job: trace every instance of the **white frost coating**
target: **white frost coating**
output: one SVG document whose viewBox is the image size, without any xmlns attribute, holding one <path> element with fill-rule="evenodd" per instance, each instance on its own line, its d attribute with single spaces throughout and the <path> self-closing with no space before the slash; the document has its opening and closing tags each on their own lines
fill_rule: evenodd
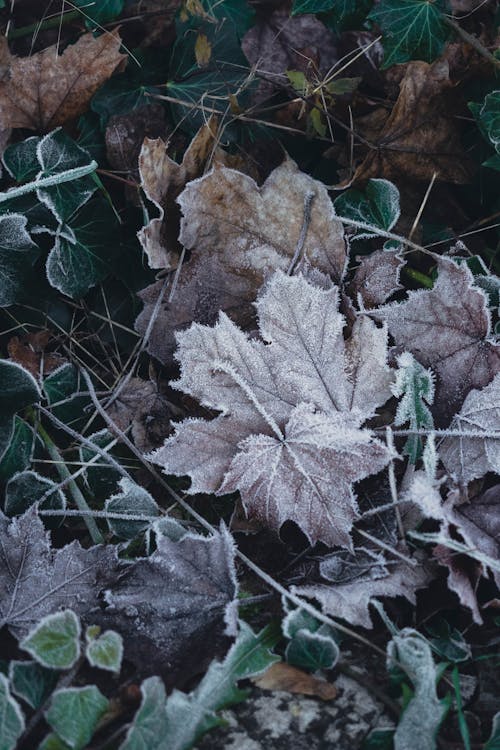
<svg viewBox="0 0 500 750">
<path fill-rule="evenodd" d="M 277 531 L 285 520 L 294 519 L 310 539 L 350 547 L 349 531 L 358 511 L 351 484 L 382 469 L 391 458 L 391 451 L 361 427 L 390 396 L 391 372 L 387 364 L 387 332 L 362 315 L 355 323 L 350 341 L 343 339 L 344 318 L 338 311 L 338 288 L 319 288 L 302 276 L 291 277 L 277 271 L 266 285 L 257 302 L 260 329 L 265 342 L 249 338 L 222 313 L 215 328 L 195 324 L 178 335 L 181 378 L 172 385 L 198 399 L 204 405 L 222 413 L 212 421 L 190 419 L 177 425 L 176 431 L 152 457 L 167 473 L 192 477 L 191 492 L 214 492 L 218 494 L 240 490 L 247 513 L 258 516 Z"/>
<path fill-rule="evenodd" d="M 12 696 L 10 692 L 9 681 L 3 673 L 0 673 L 0 736 L 2 740 L 2 747 L 6 750 L 15 750 L 17 745 L 17 741 L 25 729 L 25 722 L 24 715 L 18 703 Z"/>
</svg>

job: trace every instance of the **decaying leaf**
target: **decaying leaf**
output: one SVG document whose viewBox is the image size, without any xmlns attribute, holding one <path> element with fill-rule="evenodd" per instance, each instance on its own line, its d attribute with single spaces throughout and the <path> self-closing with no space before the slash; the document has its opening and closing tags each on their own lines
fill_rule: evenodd
<svg viewBox="0 0 500 750">
<path fill-rule="evenodd" d="M 360 296 L 364 306 L 368 309 L 376 307 L 382 304 L 395 292 L 402 288 L 399 279 L 400 273 L 405 261 L 397 250 L 379 250 L 358 258 L 360 264 L 355 273 L 351 288 L 354 297 Z"/>
<path fill-rule="evenodd" d="M 285 663 L 277 663 L 272 665 L 261 675 L 252 680 L 260 689 L 275 691 L 284 691 L 292 693 L 315 696 L 325 700 L 333 700 L 337 695 L 337 688 L 331 683 L 323 679 L 314 676 L 295 667 Z"/>
<path fill-rule="evenodd" d="M 229 168 L 217 166 L 204 177 L 189 183 L 178 199 L 183 214 L 180 237 L 181 244 L 193 252 L 190 261 L 183 265 L 172 302 L 158 316 L 150 337 L 149 351 L 161 361 L 168 361 L 175 347 L 174 332 L 193 321 L 214 324 L 219 310 L 224 310 L 239 324 L 245 327 L 252 318 L 252 302 L 264 279 L 277 268 L 287 271 L 294 261 L 303 259 L 338 280 L 342 277 L 346 261 L 346 251 L 342 225 L 335 216 L 332 204 L 325 186 L 299 170 L 295 163 L 288 158 L 272 172 L 261 187 L 247 175 Z M 136 323 L 137 330 L 144 332 L 158 296 L 159 284 L 142 292 L 146 306 Z"/>
<path fill-rule="evenodd" d="M 29 333 L 21 337 L 15 336 L 9 339 L 7 346 L 8 353 L 11 359 L 26 368 L 36 379 L 42 375 L 47 375 L 59 367 L 64 363 L 64 359 L 60 354 L 45 352 L 45 350 L 52 338 L 51 332 L 47 330 L 41 330 L 34 333 Z"/>
<path fill-rule="evenodd" d="M 363 136 L 374 144 L 355 173 L 355 181 L 384 177 L 389 180 L 399 180 L 403 177 L 430 182 L 435 172 L 439 180 L 461 184 L 469 182 L 472 175 L 471 164 L 462 147 L 458 122 L 454 115 L 456 108 L 452 97 L 456 97 L 449 76 L 449 68 L 447 60 L 438 60 L 432 64 L 421 61 L 413 61 L 408 64 L 401 82 L 399 96 L 388 117 L 386 110 L 378 109 L 356 124 Z"/>
<path fill-rule="evenodd" d="M 42 617 L 68 606 L 83 618 L 96 606 L 101 592 L 115 575 L 119 564 L 115 547 L 94 546 L 88 550 L 83 549 L 77 541 L 56 550 L 51 547 L 48 534 L 34 509 L 30 509 L 24 515 L 11 520 L 0 514 L 0 626 L 8 626 L 17 638 L 23 637 Z"/>
<path fill-rule="evenodd" d="M 174 387 L 198 399 L 204 406 L 222 413 L 212 421 L 191 418 L 177 425 L 176 431 L 152 457 L 169 474 L 191 476 L 190 491 L 223 494 L 239 490 L 246 512 L 278 531 L 286 519 L 296 522 L 310 540 L 351 547 L 350 530 L 358 512 L 352 483 L 381 470 L 391 458 L 391 451 L 361 426 L 390 395 L 391 374 L 386 361 L 387 351 L 386 332 L 362 315 L 355 322 L 350 340 L 343 341 L 344 318 L 338 311 L 338 288 L 318 288 L 302 275 L 291 277 L 276 271 L 256 303 L 263 342 L 249 338 L 222 313 L 214 329 L 195 324 L 178 335 L 181 376 Z"/>
<path fill-rule="evenodd" d="M 139 157 L 139 168 L 142 188 L 147 196 L 159 209 L 160 216 L 151 220 L 139 233 L 139 239 L 148 259 L 151 268 L 171 270 L 177 266 L 180 248 L 178 240 L 180 213 L 176 200 L 189 181 L 193 180 L 201 175 L 206 163 L 215 147 L 217 132 L 217 120 L 212 116 L 196 135 L 185 153 L 180 165 L 168 156 L 167 151 L 168 144 L 160 138 L 155 139 L 145 138 Z"/>
<path fill-rule="evenodd" d="M 283 89 L 288 83 L 286 70 L 308 70 L 318 75 L 325 74 L 338 59 L 333 33 L 318 19 L 314 15 L 306 14 L 294 17 L 290 17 L 287 11 L 277 10 L 265 18 L 258 19 L 256 25 L 248 31 L 242 42 L 242 48 L 248 60 L 255 68 L 257 76 L 262 79 L 257 96 L 258 101 L 270 96 L 277 90 Z"/>
<path fill-rule="evenodd" d="M 458 432 L 463 431 L 463 435 L 445 438 L 439 446 L 439 454 L 447 470 L 457 482 L 466 484 L 473 479 L 482 477 L 490 471 L 500 474 L 500 372 L 483 390 L 473 390 L 467 396 L 460 411 L 455 417 L 451 425 L 451 429 Z M 467 435 L 467 433 L 476 433 L 475 437 Z"/>
<path fill-rule="evenodd" d="M 343 582 L 338 580 L 337 576 L 329 575 L 330 571 L 326 567 L 322 575 L 337 581 L 331 585 L 319 583 L 292 587 L 293 591 L 302 596 L 319 601 L 325 613 L 343 619 L 352 624 L 368 628 L 373 627 L 369 609 L 370 602 L 381 597 L 390 597 L 403 596 L 414 604 L 416 600 L 416 590 L 424 587 L 429 583 L 430 577 L 429 570 L 420 564 L 413 566 L 406 563 L 393 561 L 390 565 L 382 564 L 374 566 L 373 561 L 370 567 L 360 568 L 360 574 Z"/>
<path fill-rule="evenodd" d="M 58 55 L 57 44 L 26 58 L 11 57 L 9 74 L 0 81 L 0 117 L 3 127 L 22 128 L 47 131 L 79 116 L 85 112 L 94 93 L 112 74 L 127 56 L 120 53 L 121 40 L 118 32 L 106 32 L 96 39 L 92 33 L 85 34 L 73 45 L 66 48 L 62 55 Z"/>
<path fill-rule="evenodd" d="M 130 425 L 135 445 L 142 452 L 150 451 L 160 446 L 163 440 L 170 430 L 170 419 L 176 411 L 174 405 L 169 403 L 159 390 L 157 385 L 153 382 L 133 377 L 124 387 L 110 405 L 107 411 L 112 420 L 122 431 L 126 432 Z"/>
<path fill-rule="evenodd" d="M 410 351 L 423 366 L 432 368 L 437 377 L 435 404 L 432 410 L 438 425 L 448 424 L 462 404 L 468 391 L 486 386 L 500 369 L 500 348 L 491 337 L 491 322 L 485 293 L 473 285 L 474 278 L 465 263 L 459 266 L 450 259 L 442 257 L 438 263 L 438 278 L 432 290 L 409 291 L 407 301 L 386 305 L 372 314 L 386 321 L 396 344 Z"/>
<path fill-rule="evenodd" d="M 157 550 L 149 557 L 138 559 L 126 569 L 124 575 L 105 594 L 107 606 L 102 618 L 106 626 L 111 626 L 124 637 L 124 656 L 139 667 L 154 663 L 155 668 L 173 674 L 183 662 L 202 658 L 207 652 L 207 647 L 216 632 L 224 631 L 233 636 L 237 629 L 237 584 L 235 576 L 233 540 L 224 526 L 221 531 L 210 538 L 188 533 L 176 542 L 161 534 L 157 534 Z"/>
</svg>

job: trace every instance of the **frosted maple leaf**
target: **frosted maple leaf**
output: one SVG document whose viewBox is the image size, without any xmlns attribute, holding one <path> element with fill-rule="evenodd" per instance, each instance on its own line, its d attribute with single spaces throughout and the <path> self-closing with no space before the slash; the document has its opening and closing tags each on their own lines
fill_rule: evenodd
<svg viewBox="0 0 500 750">
<path fill-rule="evenodd" d="M 278 530 L 287 519 L 296 522 L 311 541 L 351 548 L 350 530 L 359 513 L 352 484 L 383 469 L 392 457 L 387 447 L 362 426 L 390 396 L 391 372 L 387 364 L 387 332 L 365 316 L 358 316 L 348 341 L 343 340 L 344 317 L 338 312 L 339 294 L 336 286 L 318 287 L 302 276 L 290 277 L 278 270 L 263 289 L 256 303 L 262 340 L 251 339 L 222 312 L 214 328 L 195 324 L 177 336 L 181 377 L 172 386 L 198 399 L 204 406 L 221 413 L 214 420 L 188 419 L 176 426 L 175 432 L 151 458 L 169 474 L 191 476 L 190 493 L 224 494 L 239 490 L 247 514 Z"/>
</svg>

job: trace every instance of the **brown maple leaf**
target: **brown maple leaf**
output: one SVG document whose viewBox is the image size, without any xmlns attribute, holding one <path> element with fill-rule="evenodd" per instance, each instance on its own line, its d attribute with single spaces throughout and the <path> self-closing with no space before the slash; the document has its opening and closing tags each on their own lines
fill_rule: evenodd
<svg viewBox="0 0 500 750">
<path fill-rule="evenodd" d="M 452 97 L 456 97 L 449 76 L 448 61 L 439 60 L 432 64 L 416 60 L 408 64 L 401 83 L 398 99 L 389 115 L 381 108 L 355 123 L 361 135 L 373 143 L 373 147 L 367 154 L 355 173 L 353 181 L 362 181 L 373 177 L 399 181 L 402 177 L 429 182 L 436 172 L 439 180 L 461 184 L 469 182 L 472 175 L 472 165 L 462 148 L 459 125 L 455 115 L 456 106 Z"/>
<path fill-rule="evenodd" d="M 85 112 L 94 93 L 112 74 L 127 56 L 120 54 L 121 39 L 117 31 L 95 38 L 92 33 L 84 34 L 75 44 L 68 46 L 60 56 L 56 44 L 26 58 L 11 57 L 8 74 L 0 81 L 0 117 L 3 127 L 20 128 L 48 131 L 77 117 Z"/>
<path fill-rule="evenodd" d="M 458 265 L 448 258 L 441 258 L 438 263 L 438 278 L 432 290 L 409 291 L 407 301 L 393 303 L 373 311 L 372 315 L 387 322 L 389 330 L 397 345 L 410 351 L 423 366 L 432 368 L 437 376 L 437 389 L 433 412 L 439 425 L 448 424 L 462 404 L 466 395 L 472 389 L 485 387 L 500 369 L 500 347 L 491 337 L 491 321 L 485 293 L 474 285 L 474 277 L 465 263 Z"/>
<path fill-rule="evenodd" d="M 383 304 L 394 292 L 403 288 L 399 281 L 400 272 L 406 261 L 399 255 L 400 251 L 388 250 L 379 250 L 358 258 L 360 264 L 356 270 L 351 286 L 351 292 L 355 300 L 360 294 L 363 305 L 367 308 L 373 308 Z"/>
</svg>

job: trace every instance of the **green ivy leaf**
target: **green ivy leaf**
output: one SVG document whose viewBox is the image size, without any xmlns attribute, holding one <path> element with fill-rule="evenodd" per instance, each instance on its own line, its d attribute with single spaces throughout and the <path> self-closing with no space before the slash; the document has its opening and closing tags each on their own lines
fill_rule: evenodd
<svg viewBox="0 0 500 750">
<path fill-rule="evenodd" d="M 69 363 L 65 363 L 47 376 L 43 382 L 43 389 L 52 412 L 56 417 L 66 424 L 74 427 L 86 420 L 84 409 L 91 402 L 89 396 L 81 394 L 82 386 L 80 374 L 76 367 Z"/>
<path fill-rule="evenodd" d="M 400 196 L 399 191 L 395 185 L 386 179 L 369 179 L 364 191 L 353 189 L 348 190 L 337 198 L 334 202 L 335 211 L 339 218 L 351 219 L 367 225 L 366 231 L 362 228 L 356 236 L 356 239 L 377 237 L 377 230 L 390 231 L 400 217 Z"/>
<path fill-rule="evenodd" d="M 50 707 L 46 713 L 46 720 L 58 736 L 74 750 L 82 750 L 90 741 L 99 721 L 107 710 L 109 702 L 95 685 L 79 688 L 72 688 L 62 689 L 54 693 Z"/>
<path fill-rule="evenodd" d="M 126 515 L 160 516 L 158 506 L 150 494 L 143 488 L 126 478 L 122 478 L 119 483 L 121 492 L 109 498 L 106 502 L 105 508 L 107 512 L 121 514 L 125 517 L 123 521 L 111 518 L 107 519 L 110 530 L 117 536 L 124 539 L 132 539 L 149 527 L 151 522 L 147 521 L 125 521 Z"/>
<path fill-rule="evenodd" d="M 0 746 L 1 750 L 13 750 L 16 748 L 18 739 L 24 730 L 25 726 L 24 716 L 18 703 L 11 695 L 7 678 L 0 672 Z"/>
<path fill-rule="evenodd" d="M 23 471 L 28 468 L 31 462 L 36 437 L 34 432 L 30 425 L 16 416 L 13 421 L 13 432 L 9 444 L 2 457 L 0 463 L 0 481 L 6 482 L 15 474 Z"/>
<path fill-rule="evenodd" d="M 337 663 L 340 653 L 334 631 L 331 627 L 318 621 L 306 612 L 298 608 L 290 611 L 285 618 L 282 624 L 283 634 L 290 640 L 285 653 L 287 662 L 295 666 L 315 671 L 319 669 L 330 669 Z"/>
<path fill-rule="evenodd" d="M 444 0 L 382 0 L 372 9 L 368 17 L 379 25 L 383 33 L 384 59 L 383 68 L 415 59 L 431 62 L 439 56 L 449 35 L 449 29 L 442 17 L 447 10 Z"/>
<path fill-rule="evenodd" d="M 40 167 L 37 156 L 37 147 L 40 141 L 39 136 L 32 136 L 22 141 L 9 145 L 5 150 L 2 159 L 4 165 L 9 173 L 17 182 L 21 183 L 27 181 L 34 180 L 40 169 Z"/>
<path fill-rule="evenodd" d="M 28 406 L 39 401 L 41 396 L 39 388 L 35 379 L 26 369 L 17 363 L 5 360 L 0 360 L 0 417 L 8 417 Z"/>
<path fill-rule="evenodd" d="M 16 695 L 24 700 L 31 708 L 36 709 L 43 705 L 54 689 L 58 681 L 59 677 L 57 672 L 42 666 L 34 661 L 11 661 L 9 665 L 9 677 L 12 689 Z"/>
<path fill-rule="evenodd" d="M 500 711 L 494 715 L 492 723 L 492 728 L 490 737 L 484 746 L 482 750 L 500 750 Z"/>
<path fill-rule="evenodd" d="M 93 201 L 84 205 L 71 222 L 71 227 L 74 237 L 73 241 L 61 236 L 56 238 L 56 242 L 47 259 L 47 276 L 51 285 L 68 296 L 77 299 L 82 297 L 94 286 L 106 277 L 116 256 L 116 232 L 117 224 L 115 216 L 107 203 Z"/>
<path fill-rule="evenodd" d="M 27 218 L 17 213 L 0 215 L 0 307 L 5 307 L 22 300 L 24 288 L 33 277 L 33 265 L 39 254 L 38 248 L 31 238 L 27 230 Z"/>
<path fill-rule="evenodd" d="M 75 0 L 75 5 L 83 10 L 84 14 L 89 20 L 91 26 L 98 24 L 104 24 L 117 18 L 123 10 L 124 4 L 124 0 L 90 0 Z"/>
<path fill-rule="evenodd" d="M 70 669 L 76 662 L 80 655 L 80 637 L 81 631 L 79 619 L 73 611 L 68 609 L 44 617 L 29 633 L 20 643 L 20 647 L 28 652 L 38 663 L 47 668 L 61 670 Z"/>
<path fill-rule="evenodd" d="M 232 22 L 239 38 L 241 38 L 254 22 L 255 12 L 247 0 L 224 0 L 224 3 L 219 0 L 203 0 L 203 5 L 208 14 L 219 21 Z"/>
<path fill-rule="evenodd" d="M 40 509 L 51 510 L 63 510 L 66 506 L 65 496 L 53 481 L 42 476 L 33 471 L 24 471 L 16 474 L 9 479 L 6 487 L 4 513 L 9 516 L 21 515 L 30 507 L 44 498 L 40 505 Z M 62 519 L 56 522 L 57 526 Z"/>
<path fill-rule="evenodd" d="M 111 630 L 106 631 L 97 638 L 93 637 L 92 628 L 87 628 L 86 635 L 87 642 L 86 653 L 86 658 L 91 666 L 116 673 L 120 672 L 123 653 L 123 639 L 119 634 Z"/>
</svg>

